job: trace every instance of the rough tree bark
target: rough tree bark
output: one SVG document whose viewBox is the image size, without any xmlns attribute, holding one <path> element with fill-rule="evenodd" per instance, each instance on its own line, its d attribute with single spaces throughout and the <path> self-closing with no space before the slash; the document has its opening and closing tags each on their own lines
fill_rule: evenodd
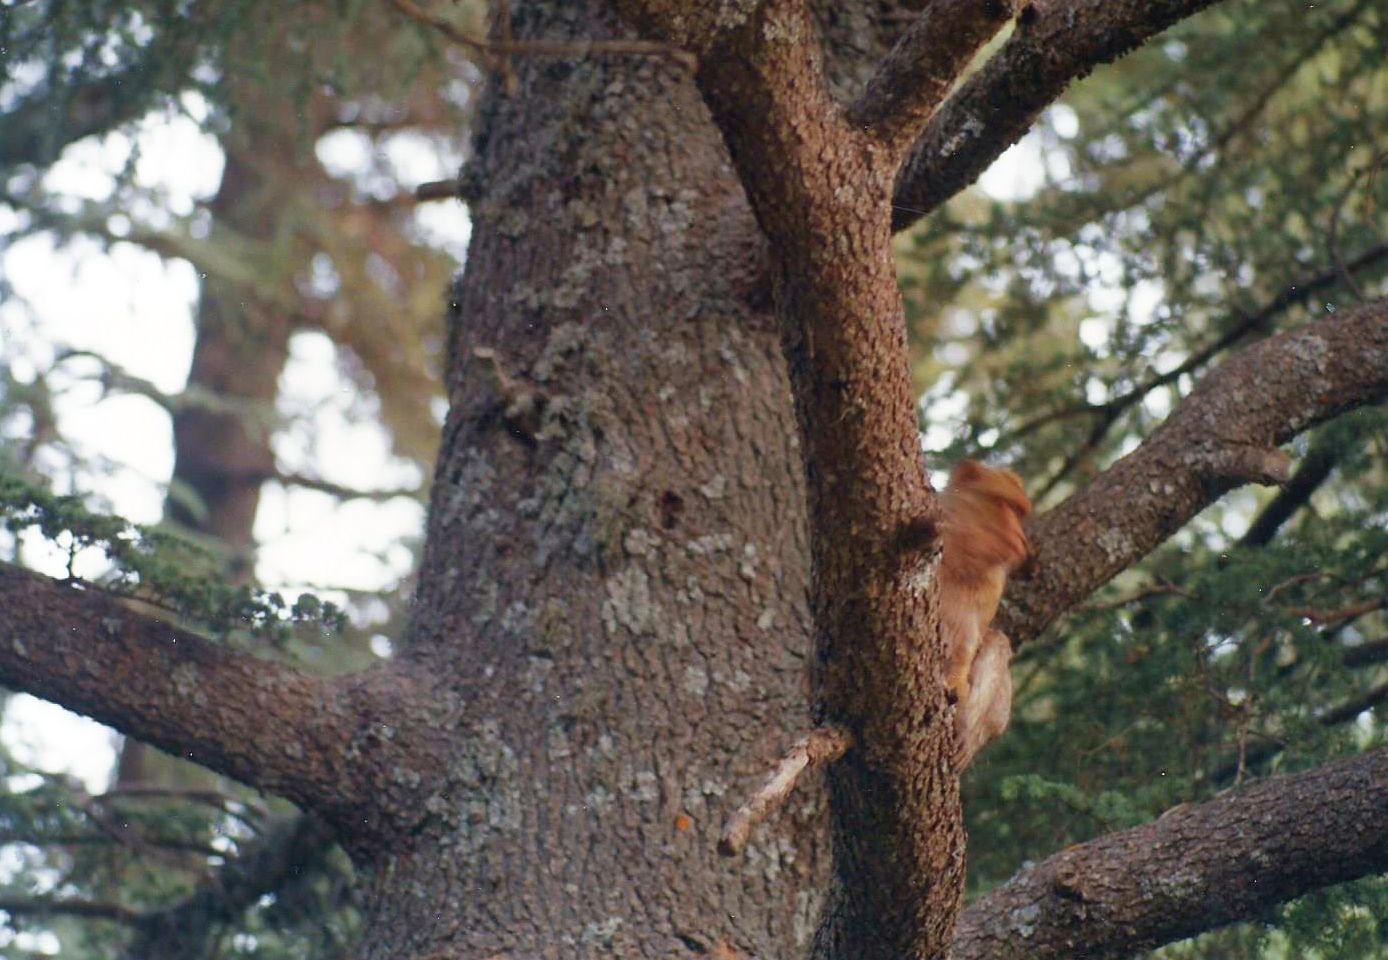
<svg viewBox="0 0 1388 960">
<path fill-rule="evenodd" d="M 1304 430 L 1349 409 L 1378 402 L 1388 395 L 1388 301 L 1377 301 L 1340 316 L 1293 329 L 1250 346 L 1226 362 L 1183 401 L 1178 415 L 1170 418 L 1139 447 L 1074 496 L 1036 520 L 1029 528 L 1039 545 L 1034 575 L 1021 578 L 1009 591 L 999 622 L 1016 644 L 1032 639 L 1059 615 L 1161 544 L 1207 502 L 1247 482 L 1281 483 L 1290 479 L 1290 461 L 1276 448 Z"/>
<path fill-rule="evenodd" d="M 683 69 L 663 61 L 517 61 L 518 94 L 493 97 L 481 120 L 469 268 L 454 300 L 448 381 L 450 404 L 413 627 L 402 661 L 437 678 L 458 704 L 447 720 L 454 758 L 415 840 L 390 854 L 376 894 L 368 957 L 392 957 L 446 947 L 460 956 L 681 956 L 713 951 L 722 942 L 764 958 L 804 953 L 821 901 L 827 858 L 820 798 L 807 790 L 775 833 L 756 838 L 743 862 L 720 861 L 713 846 L 728 803 L 809 721 L 805 684 L 807 570 L 799 460 L 777 330 L 771 316 L 748 303 L 760 254 L 758 237 L 716 131 Z M 517 35 L 604 38 L 616 27 L 599 5 L 540 4 L 516 10 Z M 419 896 L 400 897 L 402 875 Z"/>
<path fill-rule="evenodd" d="M 489 95 L 469 183 L 476 224 L 467 270 L 452 299 L 446 421 L 414 618 L 392 665 L 325 683 L 197 642 L 82 592 L 9 570 L 0 575 L 0 681 L 52 697 L 300 802 L 326 816 L 355 859 L 370 901 L 362 958 L 720 957 L 931 957 L 1016 955 L 1018 938 L 1043 935 L 1074 955 L 1111 955 L 1253 914 L 1275 900 L 1388 866 L 1382 829 L 1352 829 L 1332 818 L 1296 818 L 1314 791 L 1342 790 L 1382 825 L 1383 755 L 1254 787 L 1059 855 L 968 910 L 954 939 L 963 872 L 957 784 L 945 765 L 949 714 L 935 676 L 932 499 L 919 457 L 888 245 L 896 168 L 918 132 L 961 108 L 957 97 L 1002 95 L 973 80 L 933 112 L 951 77 L 1013 8 L 940 0 L 866 86 L 881 97 L 839 110 L 819 75 L 815 25 L 794 0 L 749 5 L 653 3 L 625 5 L 647 36 L 684 44 L 700 57 L 696 77 L 666 59 L 515 60 L 517 91 Z M 1106 533 L 1044 517 L 1034 525 L 1039 548 L 1061 571 L 1019 609 L 1019 623 L 1039 624 L 1136 559 L 1233 483 L 1283 475 L 1275 445 L 1310 424 L 1388 390 L 1388 311 L 1379 303 L 1268 341 L 1215 372 L 1156 436 L 1057 515 L 1112 519 Z M 1131 4 L 1038 2 L 1001 54 L 1050 92 L 1202 3 Z M 848 727 L 855 745 L 829 770 L 830 792 L 802 783 L 779 819 L 755 831 L 741 861 L 716 859 L 720 823 L 795 739 L 826 718 Z M 514 10 L 517 37 L 602 39 L 623 29 L 600 3 L 533 2 Z M 1070 11 L 1077 28 L 1038 62 L 1026 37 Z M 1273 405 L 1249 387 L 1248 366 L 1285 370 Z M 1176 887 L 1114 880 L 1142 867 L 1161 880 L 1172 861 L 1187 868 Z M 971 163 L 1004 146 L 1016 117 L 967 150 Z M 94 650 L 131 682 L 112 686 L 83 662 Z M 1230 870 L 1271 895 L 1241 896 L 1224 881 Z M 1171 463 L 1171 448 L 1194 437 L 1192 460 Z M 1077 923 L 1077 902 L 1112 922 Z"/>
</svg>

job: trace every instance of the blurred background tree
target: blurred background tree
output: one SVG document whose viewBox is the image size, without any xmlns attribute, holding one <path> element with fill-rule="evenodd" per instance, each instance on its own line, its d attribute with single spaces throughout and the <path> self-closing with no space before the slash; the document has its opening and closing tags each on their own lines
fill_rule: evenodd
<svg viewBox="0 0 1388 960">
<path fill-rule="evenodd" d="M 0 8 L 0 324 L 0 419 L 5 470 L 104 508 L 145 515 L 204 547 L 202 574 L 231 585 L 310 586 L 349 612 L 348 628 L 327 645 L 282 635 L 268 652 L 337 673 L 387 653 L 378 641 L 400 614 L 443 408 L 438 379 L 444 297 L 466 235 L 462 208 L 421 212 L 414 187 L 456 174 L 477 73 L 466 60 L 378 3 L 284 5 L 156 2 L 134 4 L 38 2 Z M 349 866 L 320 825 L 194 766 L 125 739 L 105 788 L 94 795 L 76 777 L 45 774 L 5 755 L 8 794 L 0 799 L 1 883 L 11 930 L 0 949 L 79 956 L 330 956 L 350 940 L 356 923 Z M 361 557 L 346 575 L 336 545 L 266 531 L 265 492 L 285 533 L 304 513 L 385 531 L 352 544 Z M 149 424 L 173 454 L 164 477 L 144 476 L 130 448 Z M 64 270 L 88 295 L 85 317 L 52 296 Z M 35 896 L 63 892 L 91 906 L 83 912 L 50 915 Z M 73 411 L 86 407 L 107 423 L 99 438 L 72 436 Z M 18 562 L 42 563 L 43 546 L 19 536 L 5 547 Z M 342 462 L 373 463 L 379 486 L 360 488 Z M 172 319 L 148 316 L 167 307 L 171 289 L 186 293 L 187 313 Z M 316 395 L 301 390 L 306 372 L 322 384 Z M 262 546 L 282 555 L 266 564 Z"/>
<path fill-rule="evenodd" d="M 462 54 L 382 3 L 38 3 L 0 6 L 0 325 L 0 422 L 5 470 L 103 508 L 134 514 L 158 490 L 155 519 L 208 547 L 209 572 L 229 583 L 314 588 L 348 610 L 351 626 L 336 640 L 279 639 L 274 652 L 334 673 L 390 652 L 371 640 L 399 616 L 442 406 L 435 369 L 446 280 L 458 264 L 460 231 L 416 202 L 413 187 L 457 173 L 478 71 Z M 978 184 L 899 239 L 901 277 L 911 311 L 922 428 L 932 469 L 974 454 L 1018 469 L 1045 510 L 1144 438 L 1226 351 L 1384 293 L 1388 271 L 1388 14 L 1373 0 L 1329 0 L 1314 6 L 1226 2 L 1077 87 Z M 1282 490 L 1232 493 L 1018 656 L 1014 724 L 966 781 L 972 889 L 981 893 L 1054 850 L 1268 774 L 1307 767 L 1382 743 L 1377 707 L 1388 698 L 1388 492 L 1382 408 L 1336 420 L 1296 443 L 1297 474 Z M 197 769 L 127 742 L 102 789 L 3 757 L 8 794 L 0 799 L 0 895 L 8 904 L 7 956 L 336 957 L 354 931 L 350 869 L 313 822 Z M 1179 957 L 1388 957 L 1388 884 L 1370 879 L 1298 900 L 1266 919 L 1164 949 Z M 103 336 L 60 337 L 49 304 L 25 296 L 29 263 L 76 263 L 73 286 L 129 290 L 133 281 L 190 290 L 190 375 L 134 373 L 113 344 L 150 328 L 114 315 L 85 317 Z M 115 409 L 108 424 L 135 423 L 130 398 L 163 418 L 158 440 L 173 449 L 166 475 L 133 478 L 114 452 L 142 438 L 112 435 L 109 447 L 74 441 L 69 428 L 87 407 Z M 333 525 L 390 532 L 360 548 L 379 552 L 373 575 L 343 584 L 337 548 L 276 552 L 274 525 L 302 512 L 331 516 Z M 62 916 L 25 910 L 35 894 L 57 891 L 89 908 Z M 54 562 L 45 544 L 17 536 L 4 545 L 20 563 Z M 342 423 L 368 423 L 345 458 L 330 449 Z M 459 25 L 482 34 L 484 10 L 456 6 Z M 177 130 L 195 131 L 197 151 L 170 149 Z"/>
</svg>

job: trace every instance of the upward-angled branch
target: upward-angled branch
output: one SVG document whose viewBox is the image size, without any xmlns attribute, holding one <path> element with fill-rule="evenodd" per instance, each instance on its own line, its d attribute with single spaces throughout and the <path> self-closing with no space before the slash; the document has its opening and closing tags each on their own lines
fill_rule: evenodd
<svg viewBox="0 0 1388 960">
<path fill-rule="evenodd" d="M 870 80 L 860 98 L 847 110 L 850 123 L 868 130 L 894 150 L 904 149 L 917 135 L 978 51 L 1013 17 L 1021 0 L 937 0 L 929 4 L 899 41 Z"/>
<path fill-rule="evenodd" d="M 975 180 L 989 165 L 1028 130 L 1042 110 L 1061 95 L 1070 83 L 1090 73 L 1096 65 L 1113 61 L 1180 20 L 1212 4 L 1215 0 L 1035 0 L 1020 14 L 1017 30 L 1005 46 L 951 96 L 932 117 L 902 170 L 897 186 L 894 228 L 904 229 Z"/>
<path fill-rule="evenodd" d="M 1003 628 L 1016 643 L 1035 637 L 1053 619 L 1153 549 L 1221 494 L 1244 482 L 1256 481 L 1265 466 L 1275 475 L 1283 466 L 1269 452 L 1304 430 L 1337 414 L 1388 397 L 1388 301 L 1378 301 L 1270 338 L 1242 350 L 1210 374 L 1151 437 L 1080 492 L 1035 521 L 1028 530 L 1038 551 L 1034 574 L 1011 585 L 1003 614 Z"/>
<path fill-rule="evenodd" d="M 763 4 L 740 30 L 726 31 L 702 59 L 696 78 L 731 152 L 760 227 L 777 244 L 792 244 L 799 254 L 813 256 L 827 237 L 840 236 L 844 192 L 836 196 L 830 186 L 868 197 L 884 176 L 889 179 L 894 166 L 870 137 L 856 135 L 833 100 L 823 73 L 823 50 L 817 25 L 803 0 L 774 0 Z"/>
<path fill-rule="evenodd" d="M 823 72 L 820 34 L 804 0 L 769 0 L 701 52 L 697 83 L 725 139 L 760 226 L 771 242 L 775 299 L 799 423 L 807 481 L 816 644 L 815 708 L 826 721 L 849 730 L 855 747 L 829 769 L 838 881 L 816 938 L 814 955 L 873 960 L 923 960 L 945 951 L 962 897 L 964 841 L 953 755 L 953 731 L 941 683 L 939 645 L 921 641 L 938 629 L 930 594 L 933 536 L 902 537 L 905 530 L 928 531 L 934 506 L 921 457 L 905 341 L 905 320 L 891 252 L 890 197 L 900 153 L 849 121 L 831 96 Z"/>
<path fill-rule="evenodd" d="M 98 589 L 63 583 L 4 563 L 0 566 L 0 683 L 58 703 L 179 756 L 337 818 L 348 817 L 370 798 L 371 780 L 349 762 L 351 742 L 365 721 L 358 715 L 364 701 L 348 694 L 349 687 L 236 651 L 134 611 Z"/>
<path fill-rule="evenodd" d="M 1381 749 L 1298 775 L 1272 779 L 1223 794 L 1211 802 L 1174 808 L 1152 823 L 1074 846 L 1030 867 L 962 912 L 952 954 L 958 960 L 1046 960 L 1079 957 L 1094 960 L 1127 956 L 1230 923 L 1259 917 L 1270 907 L 1325 886 L 1388 870 L 1388 749 Z"/>
</svg>

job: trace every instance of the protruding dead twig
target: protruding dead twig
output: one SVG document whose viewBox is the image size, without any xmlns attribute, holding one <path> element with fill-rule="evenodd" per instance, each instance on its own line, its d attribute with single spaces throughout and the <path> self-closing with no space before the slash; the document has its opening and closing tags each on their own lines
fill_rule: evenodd
<svg viewBox="0 0 1388 960">
<path fill-rule="evenodd" d="M 459 185 L 456 178 L 430 181 L 419 184 L 415 189 L 414 194 L 416 200 L 423 202 L 459 198 Z"/>
<path fill-rule="evenodd" d="M 534 389 L 527 388 L 506 372 L 496 351 L 488 347 L 477 347 L 472 350 L 472 356 L 481 362 L 483 371 L 499 401 L 502 418 L 510 426 L 517 437 L 531 443 L 536 442 L 545 400 L 544 394 Z"/>
<path fill-rule="evenodd" d="M 736 856 L 744 849 L 754 828 L 783 806 L 804 772 L 832 763 L 842 757 L 852 744 L 852 735 L 841 727 L 823 727 L 814 730 L 796 742 L 778 762 L 761 788 L 729 817 L 717 847 L 724 856 Z"/>
</svg>

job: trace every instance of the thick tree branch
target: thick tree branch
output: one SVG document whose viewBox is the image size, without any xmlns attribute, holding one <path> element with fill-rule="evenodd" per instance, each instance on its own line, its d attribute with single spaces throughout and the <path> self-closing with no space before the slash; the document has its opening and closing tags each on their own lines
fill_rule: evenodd
<svg viewBox="0 0 1388 960">
<path fill-rule="evenodd" d="M 644 36 L 652 40 L 667 42 L 703 57 L 710 47 L 725 40 L 728 35 L 745 29 L 749 23 L 757 19 L 765 4 L 757 0 L 749 3 L 711 2 L 704 0 L 612 0 L 612 7 Z"/>
<path fill-rule="evenodd" d="M 323 680 L 270 661 L 252 657 L 134 611 L 101 590 L 62 583 L 7 564 L 0 566 L 0 682 L 82 713 L 179 756 L 335 817 L 350 816 L 370 801 L 370 779 L 349 762 L 365 705 L 360 684 Z"/>
<path fill-rule="evenodd" d="M 1042 110 L 1062 94 L 1069 84 L 1091 72 L 1096 65 L 1113 61 L 1180 20 L 1212 4 L 1212 0 L 1036 0 L 1021 13 L 1015 33 L 1005 46 L 951 96 L 931 119 L 898 177 L 893 228 L 903 230 L 975 180 L 989 165 L 1028 130 Z"/>
<path fill-rule="evenodd" d="M 962 898 L 964 836 L 952 757 L 954 738 L 940 677 L 940 649 L 922 638 L 938 635 L 930 590 L 933 537 L 903 550 L 901 532 L 933 518 L 934 507 L 922 461 L 906 350 L 904 314 L 891 252 L 890 199 L 899 154 L 848 121 L 831 96 L 823 70 L 821 37 L 804 0 L 769 0 L 702 50 L 696 79 L 727 144 L 759 224 L 771 242 L 774 297 L 798 416 L 806 474 L 817 653 L 813 687 L 816 710 L 826 722 L 848 729 L 856 747 L 828 770 L 838 881 L 811 955 L 866 960 L 924 960 L 946 949 Z"/>
<path fill-rule="evenodd" d="M 954 943 L 955 960 L 1083 958 L 1090 960 L 1123 957 L 1233 922 L 1257 918 L 1270 907 L 1325 886 L 1388 870 L 1388 749 L 1382 749 L 1298 775 L 1277 778 L 1227 792 L 1211 802 L 1175 807 L 1153 823 L 1071 847 L 1029 868 L 963 912 Z"/>
<path fill-rule="evenodd" d="M 1164 541 L 1199 511 L 1248 476 L 1230 465 L 1262 462 L 1266 453 L 1309 427 L 1345 411 L 1388 397 L 1388 301 L 1378 301 L 1270 338 L 1245 349 L 1212 372 L 1151 437 L 1080 492 L 1035 521 L 1028 529 L 1037 550 L 1031 575 L 1017 579 L 1009 591 L 1000 626 L 1016 642 L 1024 642 L 1040 633 L 1053 619 Z"/>
<path fill-rule="evenodd" d="M 798 257 L 830 254 L 822 249 L 829 238 L 843 239 L 842 222 L 849 214 L 844 201 L 850 192 L 861 196 L 889 190 L 894 165 L 873 138 L 857 135 L 833 100 L 823 70 L 822 39 L 804 0 L 774 0 L 763 4 L 741 29 L 722 32 L 702 60 L 696 79 L 733 156 L 759 225 L 775 245 L 793 244 Z M 859 248 L 849 255 L 861 256 L 868 252 Z"/>
<path fill-rule="evenodd" d="M 925 9 L 885 59 L 859 99 L 848 110 L 849 123 L 867 130 L 895 151 L 904 150 L 912 142 L 979 50 L 1014 16 L 1022 0 L 934 0 Z"/>
</svg>

